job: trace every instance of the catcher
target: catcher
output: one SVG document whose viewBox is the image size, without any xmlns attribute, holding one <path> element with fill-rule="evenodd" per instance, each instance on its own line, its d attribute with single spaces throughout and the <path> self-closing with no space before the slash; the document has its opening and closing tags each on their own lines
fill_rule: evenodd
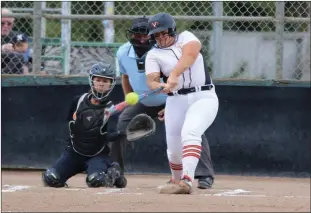
<svg viewBox="0 0 311 213">
<path fill-rule="evenodd" d="M 65 150 L 61 156 L 52 167 L 43 172 L 42 179 L 45 186 L 54 187 L 63 187 L 67 185 L 65 181 L 77 174 L 85 171 L 87 175 L 86 180 L 86 184 L 90 187 L 112 187 L 125 188 L 127 181 L 124 176 L 120 176 L 120 169 L 118 163 L 113 163 L 109 155 L 110 149 L 107 144 L 116 140 L 124 133 L 119 132 L 107 133 L 107 123 L 110 116 L 106 116 L 106 110 L 110 105 L 108 98 L 116 83 L 115 70 L 108 64 L 99 62 L 91 67 L 89 78 L 89 83 L 91 88 L 90 92 L 84 94 L 73 101 L 68 117 L 69 123 L 69 130 L 70 134 L 69 143 Z"/>
</svg>

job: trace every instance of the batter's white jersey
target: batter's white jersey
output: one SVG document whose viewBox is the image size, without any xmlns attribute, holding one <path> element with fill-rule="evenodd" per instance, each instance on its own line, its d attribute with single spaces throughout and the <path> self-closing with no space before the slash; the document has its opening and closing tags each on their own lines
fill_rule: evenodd
<svg viewBox="0 0 311 213">
<path fill-rule="evenodd" d="M 185 31 L 177 35 L 175 44 L 169 47 L 165 48 L 154 48 L 149 51 L 146 58 L 145 66 L 146 74 L 157 72 L 162 72 L 164 76 L 168 77 L 178 62 L 181 57 L 182 53 L 182 47 L 186 44 L 191 41 L 197 41 L 201 43 L 197 37 L 192 33 L 188 31 Z M 196 86 L 201 86 L 213 83 L 204 65 L 204 61 L 203 57 L 200 52 L 194 63 L 185 71 L 180 75 L 177 90 L 183 88 L 188 88 Z"/>
</svg>

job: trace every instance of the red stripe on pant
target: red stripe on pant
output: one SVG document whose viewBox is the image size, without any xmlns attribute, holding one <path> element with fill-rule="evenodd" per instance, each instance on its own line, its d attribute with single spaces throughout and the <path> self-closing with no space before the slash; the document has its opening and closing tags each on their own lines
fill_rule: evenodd
<svg viewBox="0 0 311 213">
<path fill-rule="evenodd" d="M 199 159 L 200 159 L 200 155 L 193 153 L 189 153 L 182 155 L 183 158 L 188 157 L 195 157 Z"/>
<path fill-rule="evenodd" d="M 202 150 L 202 147 L 198 145 L 186 145 L 188 146 L 184 146 L 183 149 L 184 150 L 190 148 L 196 148 Z"/>
<path fill-rule="evenodd" d="M 183 150 L 183 154 L 190 152 L 194 152 L 200 154 L 201 152 L 201 150 L 193 149 L 186 149 L 188 150 Z"/>
<path fill-rule="evenodd" d="M 197 145 L 187 145 L 189 146 L 184 146 L 183 149 L 183 154 L 182 156 L 183 158 L 188 157 L 195 157 L 199 159 L 200 159 L 202 147 Z"/>
</svg>

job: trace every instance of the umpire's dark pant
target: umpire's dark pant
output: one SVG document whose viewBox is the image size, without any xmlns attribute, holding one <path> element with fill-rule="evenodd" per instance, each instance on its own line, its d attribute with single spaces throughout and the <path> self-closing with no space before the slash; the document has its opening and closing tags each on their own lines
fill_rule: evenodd
<svg viewBox="0 0 311 213">
<path fill-rule="evenodd" d="M 157 117 L 159 111 L 165 108 L 165 105 L 154 107 L 148 107 L 140 103 L 128 107 L 120 114 L 117 126 L 117 130 L 121 131 L 125 131 L 128 124 L 135 116 L 142 113 L 146 113 L 148 115 L 153 118 Z M 202 134 L 202 148 L 201 157 L 195 172 L 195 178 L 205 177 L 210 176 L 214 178 L 214 171 L 212 163 L 209 145 L 206 136 Z M 125 138 L 124 138 L 119 141 L 112 143 L 111 155 L 114 161 L 117 161 L 120 165 L 122 174 L 124 174 L 124 170 L 125 164 L 124 160 L 126 147 L 127 142 Z"/>
<path fill-rule="evenodd" d="M 105 148 L 102 152 L 97 155 L 93 157 L 89 157 L 83 156 L 77 153 L 73 150 L 71 146 L 68 146 L 64 151 L 61 156 L 52 167 L 53 168 L 57 170 L 55 171 L 59 174 L 61 182 L 65 183 L 69 178 L 79 173 L 86 171 L 87 175 L 90 175 L 96 172 L 107 172 L 108 167 L 112 164 L 112 160 L 109 155 L 109 147 Z"/>
</svg>

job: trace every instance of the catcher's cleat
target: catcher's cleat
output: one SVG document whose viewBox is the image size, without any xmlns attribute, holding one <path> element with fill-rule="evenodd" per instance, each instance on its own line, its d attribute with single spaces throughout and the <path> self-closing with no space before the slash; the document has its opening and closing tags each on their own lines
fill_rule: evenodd
<svg viewBox="0 0 311 213">
<path fill-rule="evenodd" d="M 108 178 L 107 185 L 109 187 L 113 187 L 115 184 L 116 180 L 120 178 L 121 174 L 120 173 L 120 167 L 118 163 L 114 162 L 114 164 L 113 162 L 109 168 L 108 167 L 107 174 Z"/>
<path fill-rule="evenodd" d="M 117 188 L 125 188 L 127 185 L 127 180 L 122 174 L 120 177 L 116 179 L 114 184 L 116 187 Z"/>
</svg>

